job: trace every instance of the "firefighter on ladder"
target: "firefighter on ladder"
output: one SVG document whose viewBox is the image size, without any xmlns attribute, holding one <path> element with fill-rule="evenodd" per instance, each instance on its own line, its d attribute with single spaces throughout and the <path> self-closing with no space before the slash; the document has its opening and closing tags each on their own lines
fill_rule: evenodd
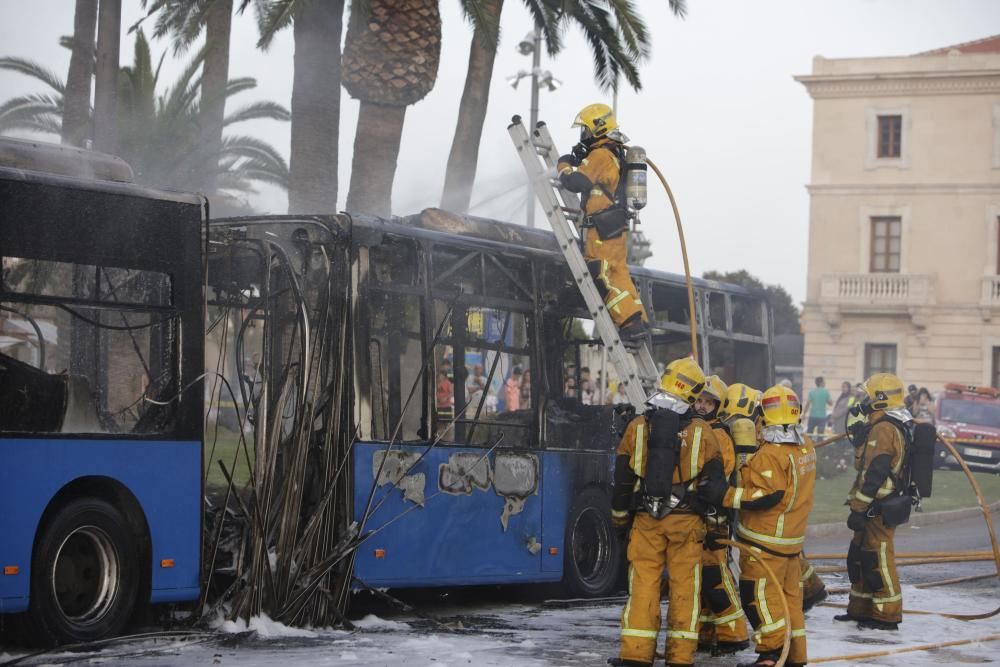
<svg viewBox="0 0 1000 667">
<path fill-rule="evenodd" d="M 625 203 L 623 170 L 625 163 L 624 144 L 628 139 L 620 132 L 612 108 L 604 104 L 592 104 L 582 108 L 572 125 L 580 128 L 580 141 L 570 153 L 560 157 L 557 168 L 562 185 L 567 189 L 580 194 L 584 213 L 584 259 L 609 312 L 624 339 L 632 340 L 646 336 L 648 319 L 627 267 L 628 251 L 627 237 L 629 216 Z"/>
<path fill-rule="evenodd" d="M 698 496 L 704 502 L 740 510 L 735 532 L 740 540 L 750 545 L 740 553 L 740 594 L 744 609 L 753 627 L 758 657 L 754 663 L 746 663 L 744 667 L 774 667 L 780 657 L 786 624 L 791 626 L 791 644 L 787 665 L 805 665 L 807 658 L 799 555 L 804 544 L 808 515 L 812 508 L 816 469 L 816 455 L 811 443 L 803 433 L 799 422 L 801 409 L 796 394 L 785 386 L 777 385 L 764 392 L 761 402 L 764 424 L 759 448 L 741 470 L 739 487 L 731 487 L 723 480 L 708 478 L 699 484 Z M 776 588 L 780 586 L 787 601 L 790 618 L 785 618 Z M 761 563 L 767 563 L 779 581 L 771 580 Z"/>
<path fill-rule="evenodd" d="M 905 475 L 905 429 L 913 418 L 904 403 L 904 383 L 891 373 L 878 373 L 867 379 L 863 386 L 865 394 L 857 412 L 867 416 L 867 423 L 849 420 L 849 436 L 856 449 L 855 464 L 858 474 L 848 497 L 851 512 L 847 524 L 855 532 L 848 551 L 847 562 L 851 588 L 847 612 L 834 618 L 840 621 L 856 622 L 861 629 L 897 630 L 902 618 L 902 595 L 894 557 L 895 523 L 884 516 L 884 502 L 897 491 L 896 486 Z"/>
<path fill-rule="evenodd" d="M 729 566 L 729 548 L 714 541 L 718 538 L 730 539 L 730 512 L 719 512 L 706 519 L 708 533 L 702 554 L 702 611 L 698 650 L 709 650 L 715 656 L 735 653 L 748 647 L 749 643 L 745 614 L 742 609 L 735 582 Z M 716 374 L 707 378 L 705 388 L 695 402 L 694 409 L 699 416 L 709 422 L 719 442 L 724 471 L 726 479 L 734 480 L 737 464 L 737 455 L 732 437 L 726 424 L 721 420 L 721 410 L 729 388 Z M 751 423 L 748 431 L 753 438 L 754 430 Z"/>
<path fill-rule="evenodd" d="M 697 644 L 700 613 L 701 566 L 705 525 L 695 493 L 698 480 L 707 475 L 723 477 L 721 455 L 714 430 L 691 409 L 705 385 L 705 376 L 696 362 L 686 357 L 669 363 L 661 379 L 660 390 L 649 399 L 649 410 L 631 420 L 617 450 L 612 501 L 612 520 L 623 530 L 631 523 L 627 552 L 629 597 L 622 614 L 620 657 L 609 660 L 612 665 L 647 667 L 653 663 L 660 626 L 661 579 L 666 568 L 669 581 L 669 600 L 665 654 L 667 666 L 693 665 Z"/>
</svg>

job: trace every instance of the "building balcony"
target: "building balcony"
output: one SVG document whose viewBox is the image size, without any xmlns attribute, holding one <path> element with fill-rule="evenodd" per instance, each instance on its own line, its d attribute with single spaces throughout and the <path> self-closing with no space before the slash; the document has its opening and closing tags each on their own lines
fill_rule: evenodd
<svg viewBox="0 0 1000 667">
<path fill-rule="evenodd" d="M 889 314 L 908 314 L 917 328 L 922 330 L 926 325 L 927 308 L 933 303 L 933 279 L 932 275 L 889 273 L 857 273 L 853 274 L 829 274 L 821 277 L 819 305 L 831 327 L 839 327 L 840 317 L 842 313 L 880 315 Z"/>
<path fill-rule="evenodd" d="M 980 301 L 980 311 L 984 321 L 990 321 L 995 312 L 1000 312 L 1000 275 L 991 275 L 982 277 L 982 283 Z"/>
</svg>

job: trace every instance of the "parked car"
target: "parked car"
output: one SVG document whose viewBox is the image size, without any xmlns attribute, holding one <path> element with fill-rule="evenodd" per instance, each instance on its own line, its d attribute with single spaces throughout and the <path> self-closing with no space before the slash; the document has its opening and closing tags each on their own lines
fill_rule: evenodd
<svg viewBox="0 0 1000 667">
<path fill-rule="evenodd" d="M 986 470 L 1000 473 L 1000 389 L 950 383 L 945 385 L 945 390 L 938 395 L 934 408 L 936 428 L 939 435 L 954 440 L 954 445 L 971 469 Z M 955 459 L 939 441 L 936 447 L 936 460 L 939 467 L 950 467 L 957 466 Z"/>
</svg>

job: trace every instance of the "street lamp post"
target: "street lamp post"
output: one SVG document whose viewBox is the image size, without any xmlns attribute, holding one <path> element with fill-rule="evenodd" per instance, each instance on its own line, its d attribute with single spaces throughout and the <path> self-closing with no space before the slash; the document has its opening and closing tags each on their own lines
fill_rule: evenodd
<svg viewBox="0 0 1000 667">
<path fill-rule="evenodd" d="M 556 90 L 562 83 L 559 79 L 555 78 L 549 70 L 541 71 L 541 47 L 542 33 L 541 26 L 536 23 L 534 29 L 520 41 L 517 47 L 519 52 L 523 55 L 532 55 L 532 65 L 530 73 L 522 70 L 506 79 L 515 90 L 521 79 L 531 77 L 530 123 L 529 131 L 533 131 L 539 121 L 539 92 L 542 87 L 546 87 L 550 92 Z M 526 222 L 528 227 L 534 227 L 535 202 L 533 190 L 529 186 L 529 197 Z"/>
</svg>

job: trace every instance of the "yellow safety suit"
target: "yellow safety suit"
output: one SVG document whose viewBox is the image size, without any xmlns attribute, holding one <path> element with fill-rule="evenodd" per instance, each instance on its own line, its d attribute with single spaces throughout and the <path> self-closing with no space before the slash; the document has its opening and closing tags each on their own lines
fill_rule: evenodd
<svg viewBox="0 0 1000 667">
<path fill-rule="evenodd" d="M 803 552 L 799 554 L 800 569 L 801 573 L 800 578 L 802 589 L 803 605 L 810 605 L 810 601 L 816 601 L 811 604 L 814 604 L 825 597 L 825 584 L 820 576 L 816 573 L 815 569 L 805 556 Z"/>
<path fill-rule="evenodd" d="M 693 664 L 698 638 L 701 589 L 701 563 L 706 524 L 700 515 L 682 505 L 658 520 L 639 507 L 630 531 L 627 553 L 629 564 L 628 578 L 629 596 L 621 617 L 621 659 L 651 665 L 654 657 L 661 620 L 661 580 L 666 567 L 669 581 L 669 599 L 665 656 L 667 664 Z M 718 441 L 712 427 L 701 418 L 695 417 L 681 424 L 679 453 L 672 477 L 674 485 L 683 484 L 693 497 L 697 480 L 706 462 L 721 457 Z M 646 475 L 648 426 L 645 416 L 638 416 L 630 422 L 617 450 L 618 457 L 628 457 L 629 468 L 636 475 L 636 489 Z"/>
<path fill-rule="evenodd" d="M 729 566 L 729 547 L 710 548 L 710 540 L 706 540 L 702 555 L 702 594 L 701 599 L 702 611 L 699 644 L 711 644 L 713 640 L 732 644 L 746 641 L 748 637 L 745 613 L 742 608 L 735 581 Z M 717 417 L 711 423 L 718 441 L 726 479 L 732 479 L 736 470 L 737 458 L 732 438 Z M 730 525 L 726 514 L 720 513 L 717 520 L 707 520 L 707 531 L 711 536 L 728 540 L 730 536 Z"/>
<path fill-rule="evenodd" d="M 863 530 L 855 531 L 848 551 L 847 564 L 851 585 L 848 614 L 857 618 L 897 623 L 902 621 L 902 597 L 894 556 L 894 540 L 895 528 L 887 528 L 879 515 L 868 519 Z M 851 512 L 866 512 L 872 503 L 891 494 L 895 489 L 894 478 L 898 478 L 904 463 L 904 440 L 899 428 L 887 420 L 884 411 L 875 411 L 869 418 L 870 427 L 865 442 L 855 450 L 855 464 L 858 474 L 848 498 Z"/>
<path fill-rule="evenodd" d="M 750 544 L 740 555 L 740 592 L 744 609 L 753 628 L 757 653 L 767 653 L 782 649 L 786 623 L 790 623 L 792 637 L 788 662 L 798 664 L 807 662 L 806 638 L 800 581 L 800 562 L 798 556 L 804 545 L 808 516 L 813 506 L 817 456 L 811 442 L 806 436 L 803 444 L 779 444 L 765 441 L 740 472 L 740 486 L 727 490 L 723 506 L 740 510 L 735 531 L 739 540 Z M 780 585 L 789 609 L 790 619 L 785 618 L 777 589 Z M 766 563 L 776 575 L 777 581 L 771 580 L 761 562 Z"/>
<path fill-rule="evenodd" d="M 628 235 L 627 229 L 612 238 L 602 239 L 596 227 L 588 226 L 585 231 L 583 253 L 592 276 L 610 314 L 619 327 L 636 317 L 648 321 L 637 290 L 631 278 L 627 263 L 628 247 L 627 243 Z M 588 218 L 613 206 L 621 174 L 621 164 L 613 149 L 621 145 L 606 138 L 596 142 L 577 166 L 561 157 L 558 166 L 560 180 L 567 189 L 580 193 L 585 214 Z"/>
</svg>

